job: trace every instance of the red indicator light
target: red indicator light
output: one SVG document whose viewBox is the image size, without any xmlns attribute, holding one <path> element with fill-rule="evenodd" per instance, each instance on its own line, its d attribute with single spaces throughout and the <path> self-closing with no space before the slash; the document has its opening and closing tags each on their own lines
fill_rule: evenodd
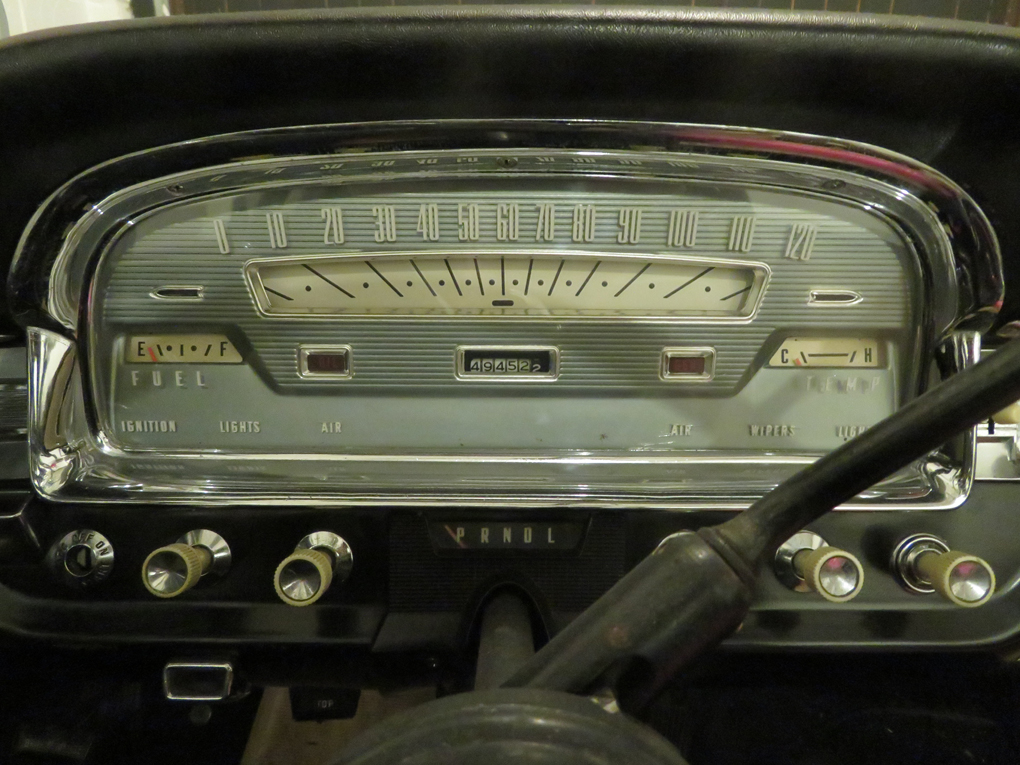
<svg viewBox="0 0 1020 765">
<path fill-rule="evenodd" d="M 706 370 L 706 357 L 702 356 L 670 356 L 668 359 L 668 366 L 667 370 L 669 375 L 678 375 L 701 376 L 705 374 Z"/>
<path fill-rule="evenodd" d="M 346 374 L 348 370 L 348 356 L 346 351 L 341 351 L 337 352 L 308 352 L 306 356 L 306 362 L 307 372 L 311 374 Z"/>
</svg>

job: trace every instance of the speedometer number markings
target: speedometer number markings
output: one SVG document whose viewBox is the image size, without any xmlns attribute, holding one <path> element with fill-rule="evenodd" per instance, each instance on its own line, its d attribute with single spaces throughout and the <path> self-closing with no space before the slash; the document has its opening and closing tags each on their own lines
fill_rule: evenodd
<svg viewBox="0 0 1020 765">
<path fill-rule="evenodd" d="M 596 230 L 596 209 L 594 205 L 576 205 L 573 210 L 572 221 L 572 241 L 576 243 L 590 243 L 594 241 Z"/>
<path fill-rule="evenodd" d="M 555 204 L 542 203 L 536 206 L 538 212 L 535 237 L 535 242 L 547 242 L 555 239 Z"/>
<path fill-rule="evenodd" d="M 417 223 L 417 231 L 422 237 L 423 241 L 438 241 L 440 237 L 439 222 L 439 211 L 438 204 L 433 203 L 420 205 Z"/>
<path fill-rule="evenodd" d="M 670 211 L 667 238 L 667 245 L 671 247 L 691 248 L 695 246 L 699 219 L 699 213 L 694 211 L 679 210 L 675 209 Z"/>
<path fill-rule="evenodd" d="M 520 205 L 516 203 L 500 203 L 496 205 L 496 241 L 517 241 L 519 236 Z"/>
<path fill-rule="evenodd" d="M 372 206 L 372 213 L 376 228 L 374 235 L 374 240 L 379 243 L 388 242 L 395 242 L 397 237 L 395 208 L 393 206 L 385 205 Z"/>
<path fill-rule="evenodd" d="M 751 250 L 757 219 L 753 216 L 738 216 L 733 218 L 730 228 L 729 239 L 727 245 L 728 250 L 734 252 L 746 253 Z"/>
<path fill-rule="evenodd" d="M 343 216 L 342 208 L 337 206 L 321 208 L 321 219 L 326 222 L 323 238 L 323 243 L 327 245 L 340 245 L 345 243 Z"/>
<path fill-rule="evenodd" d="M 476 204 L 458 204 L 457 208 L 458 224 L 458 240 L 464 242 L 464 241 L 477 242 L 480 236 L 479 213 L 479 206 Z"/>
<path fill-rule="evenodd" d="M 619 211 L 618 222 L 619 232 L 616 240 L 618 244 L 624 244 L 635 245 L 639 243 L 641 236 L 642 210 L 639 208 L 624 208 Z"/>
<path fill-rule="evenodd" d="M 221 254 L 229 254 L 231 250 L 225 227 L 225 222 L 221 219 L 213 219 L 213 225 L 214 233 L 218 248 Z"/>
<path fill-rule="evenodd" d="M 288 247 L 287 237 L 283 213 L 279 212 L 271 212 L 266 214 L 266 222 L 268 230 L 270 249 L 284 249 Z"/>
<path fill-rule="evenodd" d="M 818 230 L 817 226 L 806 224 L 794 224 L 791 231 L 784 254 L 784 258 L 795 260 L 806 261 L 811 258 Z"/>
</svg>

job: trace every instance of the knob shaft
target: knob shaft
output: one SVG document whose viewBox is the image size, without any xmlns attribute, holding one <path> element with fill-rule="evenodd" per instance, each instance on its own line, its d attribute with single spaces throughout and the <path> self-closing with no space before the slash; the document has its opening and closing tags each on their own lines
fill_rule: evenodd
<svg viewBox="0 0 1020 765">
<path fill-rule="evenodd" d="M 299 549 L 282 561 L 275 573 L 275 588 L 278 595 L 288 605 L 300 607 L 310 605 L 318 600 L 329 588 L 333 579 L 333 560 L 329 553 L 316 549 Z"/>
<path fill-rule="evenodd" d="M 142 579 L 147 590 L 157 597 L 168 598 L 178 596 L 195 585 L 212 564 L 212 555 L 209 550 L 180 543 L 176 543 L 154 550 L 145 560 L 142 570 Z"/>
<path fill-rule="evenodd" d="M 914 564 L 919 578 L 928 583 L 939 594 L 956 605 L 964 607 L 976 607 L 988 601 L 995 592 L 995 575 L 990 565 L 979 557 L 956 551 L 940 552 L 931 549 L 916 557 Z"/>
<path fill-rule="evenodd" d="M 829 546 L 823 546 L 813 550 L 807 549 L 802 550 L 795 555 L 793 560 L 794 570 L 810 588 L 831 602 L 840 603 L 846 602 L 856 597 L 862 589 L 864 578 L 864 572 L 860 561 L 851 553 Z"/>
</svg>

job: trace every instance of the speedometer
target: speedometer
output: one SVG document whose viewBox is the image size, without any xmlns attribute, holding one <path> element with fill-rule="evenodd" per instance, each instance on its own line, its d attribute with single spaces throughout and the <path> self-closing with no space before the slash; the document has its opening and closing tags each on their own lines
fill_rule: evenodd
<svg viewBox="0 0 1020 765">
<path fill-rule="evenodd" d="M 567 503 L 740 506 L 782 477 L 887 416 L 928 384 L 918 371 L 976 302 L 955 280 L 962 254 L 995 263 L 994 240 L 969 201 L 943 178 L 902 161 L 868 162 L 873 150 L 850 146 L 812 162 L 819 143 L 787 136 L 768 152 L 705 152 L 705 138 L 769 146 L 735 131 L 699 129 L 686 144 L 675 137 L 683 131 L 630 127 L 642 140 L 620 144 L 621 126 L 564 141 L 563 129 L 473 132 L 463 125 L 465 146 L 377 145 L 372 152 L 337 151 L 343 137 L 326 131 L 331 153 L 238 161 L 145 181 L 111 194 L 77 222 L 52 266 L 45 309 L 71 336 L 37 332 L 35 355 L 45 367 L 80 350 L 79 441 L 55 468 L 55 403 L 39 407 L 34 450 L 40 487 L 51 496 L 78 496 L 89 485 L 174 499 L 195 488 L 220 501 L 246 500 Z M 904 495 L 937 506 L 957 501 L 964 474 L 919 466 L 870 496 L 877 502 Z"/>
<path fill-rule="evenodd" d="M 610 317 L 749 317 L 757 305 L 768 271 L 763 264 L 745 265 L 724 261 L 709 262 L 681 258 L 631 257 L 610 253 L 466 253 L 454 250 L 433 255 L 411 253 L 364 256 L 330 256 L 251 263 L 247 271 L 253 292 L 262 311 L 268 315 L 418 315 Z"/>
</svg>

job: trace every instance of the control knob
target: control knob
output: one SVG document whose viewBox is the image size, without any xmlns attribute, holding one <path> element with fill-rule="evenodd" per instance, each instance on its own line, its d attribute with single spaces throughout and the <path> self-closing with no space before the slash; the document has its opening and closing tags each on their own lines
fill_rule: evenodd
<svg viewBox="0 0 1020 765">
<path fill-rule="evenodd" d="M 284 603 L 298 607 L 310 605 L 323 596 L 335 579 L 342 582 L 348 577 L 353 564 L 353 555 L 350 547 L 346 541 L 332 532 L 320 531 L 309 535 L 301 540 L 293 553 L 282 561 L 275 573 L 275 591 Z"/>
<path fill-rule="evenodd" d="M 890 566 L 903 586 L 909 591 L 922 594 L 935 592 L 953 604 L 963 607 L 976 607 L 988 601 L 994 593 L 996 581 L 994 571 L 988 563 L 979 557 L 950 549 L 945 541 L 932 535 L 920 533 L 905 537 L 894 549 Z"/>
<path fill-rule="evenodd" d="M 150 593 L 161 598 L 170 598 L 178 596 L 196 585 L 203 576 L 210 574 L 221 576 L 227 572 L 231 563 L 231 550 L 221 535 L 209 530 L 201 529 L 189 532 L 172 544 L 153 550 L 142 565 L 142 582 Z"/>
<path fill-rule="evenodd" d="M 809 531 L 801 531 L 791 537 L 777 551 L 774 566 L 778 579 L 789 587 L 799 592 L 815 591 L 830 602 L 841 603 L 849 601 L 858 595 L 863 585 L 864 573 L 861 563 L 853 554 L 828 545 L 822 537 Z"/>
</svg>

